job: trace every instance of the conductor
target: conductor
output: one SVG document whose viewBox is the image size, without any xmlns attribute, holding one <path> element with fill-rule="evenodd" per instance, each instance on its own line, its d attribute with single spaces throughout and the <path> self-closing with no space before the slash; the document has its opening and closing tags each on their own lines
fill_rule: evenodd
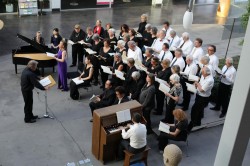
<svg viewBox="0 0 250 166">
<path fill-rule="evenodd" d="M 35 87 L 42 90 L 48 90 L 48 87 L 43 87 L 39 82 L 40 78 L 38 76 L 35 71 L 36 71 L 38 62 L 33 60 L 30 60 L 27 65 L 27 66 L 23 71 L 21 77 L 21 89 L 25 104 L 24 107 L 24 112 L 25 116 L 24 121 L 26 123 L 34 123 L 38 117 L 39 116 L 34 116 L 32 112 L 33 102 L 33 91 L 34 87 Z"/>
</svg>

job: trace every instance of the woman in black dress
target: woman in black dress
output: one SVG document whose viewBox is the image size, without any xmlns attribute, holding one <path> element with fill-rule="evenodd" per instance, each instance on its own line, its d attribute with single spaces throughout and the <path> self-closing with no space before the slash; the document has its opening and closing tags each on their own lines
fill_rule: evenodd
<svg viewBox="0 0 250 166">
<path fill-rule="evenodd" d="M 118 39 L 119 40 L 123 40 L 124 35 L 128 33 L 129 31 L 129 26 L 126 24 L 122 24 L 120 29 L 120 33 Z"/>
<path fill-rule="evenodd" d="M 130 41 L 134 41 L 135 42 L 138 47 L 139 45 L 139 40 L 136 36 L 136 31 L 134 29 L 130 29 L 129 32 L 130 37 Z"/>
<path fill-rule="evenodd" d="M 139 27 L 137 31 L 138 32 L 141 34 L 144 32 L 145 28 L 145 27 L 147 23 L 148 16 L 146 14 L 142 14 L 141 17 L 141 22 L 139 23 Z"/>
<path fill-rule="evenodd" d="M 53 31 L 53 35 L 51 37 L 51 48 L 55 54 L 56 53 L 59 51 L 59 46 L 60 42 L 62 39 L 62 38 L 59 33 L 59 29 L 58 28 L 54 28 Z"/>
<path fill-rule="evenodd" d="M 125 72 L 124 68 L 125 69 L 124 63 L 122 61 L 122 57 L 120 53 L 116 53 L 114 56 L 114 64 L 112 68 L 113 75 L 112 76 L 112 77 L 114 81 L 114 85 L 117 86 L 122 86 L 123 84 L 123 80 L 119 79 L 121 78 L 116 77 L 115 72 L 115 70 L 122 71 L 120 72 Z"/>
<path fill-rule="evenodd" d="M 80 87 L 89 86 L 92 79 L 94 68 L 93 70 L 92 60 L 90 56 L 87 56 L 85 59 L 85 63 L 86 65 L 84 69 L 84 71 L 79 77 L 79 79 L 83 80 L 84 82 L 78 85 L 77 86 L 75 82 L 71 80 L 70 85 L 70 96 L 73 100 L 77 100 L 79 98 L 79 94 L 78 89 Z"/>
<path fill-rule="evenodd" d="M 104 46 L 100 49 L 99 56 L 98 55 L 99 64 L 103 66 L 112 66 L 113 64 L 113 59 L 110 55 L 110 53 L 113 53 L 113 51 L 110 46 L 110 40 L 108 39 L 104 39 L 103 42 Z M 104 91 L 105 83 L 108 79 L 108 74 L 103 72 L 103 69 L 100 69 L 101 74 L 102 86 L 99 88 L 103 88 Z"/>
<path fill-rule="evenodd" d="M 117 45 L 117 41 L 118 41 L 115 35 L 115 29 L 112 28 L 108 30 L 109 37 L 108 37 L 110 40 L 110 46 L 114 52 L 115 49 L 113 48 Z"/>
<path fill-rule="evenodd" d="M 188 132 L 187 133 L 188 124 L 188 120 L 186 115 L 184 111 L 180 109 L 176 109 L 173 111 L 173 115 L 176 120 L 171 124 L 167 124 L 170 128 L 170 132 L 169 133 L 161 132 L 159 138 L 158 136 L 159 144 L 158 142 L 159 149 L 160 151 L 164 150 L 164 149 L 168 144 L 168 140 L 182 141 L 186 141 Z"/>
</svg>

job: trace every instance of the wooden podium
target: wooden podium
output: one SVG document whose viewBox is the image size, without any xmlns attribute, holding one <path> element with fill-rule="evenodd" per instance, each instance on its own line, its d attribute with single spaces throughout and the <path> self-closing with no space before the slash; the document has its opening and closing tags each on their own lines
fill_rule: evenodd
<svg viewBox="0 0 250 166">
<path fill-rule="evenodd" d="M 116 112 L 128 109 L 130 109 L 131 116 L 132 118 L 134 113 L 138 113 L 142 115 L 142 105 L 135 100 L 131 101 L 127 102 L 116 105 L 111 106 L 95 110 L 93 113 L 93 118 L 92 139 L 92 152 L 94 156 L 104 164 L 109 161 L 110 161 L 114 160 L 118 151 L 118 149 L 119 143 L 122 138 L 121 134 L 121 130 L 116 131 L 111 133 L 107 131 L 107 128 L 112 127 L 117 128 L 118 126 L 117 121 Z M 142 124 L 146 122 L 143 117 L 143 121 Z"/>
</svg>

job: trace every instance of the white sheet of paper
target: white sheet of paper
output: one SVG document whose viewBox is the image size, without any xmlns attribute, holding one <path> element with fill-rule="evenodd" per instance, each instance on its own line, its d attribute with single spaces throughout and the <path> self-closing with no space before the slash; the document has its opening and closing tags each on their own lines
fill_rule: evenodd
<svg viewBox="0 0 250 166">
<path fill-rule="evenodd" d="M 46 55 L 50 57 L 55 57 L 57 55 L 52 53 L 47 52 L 46 51 Z"/>
<path fill-rule="evenodd" d="M 125 80 L 124 75 L 124 73 L 118 70 L 115 70 L 116 77 L 120 78 L 121 80 Z"/>
<path fill-rule="evenodd" d="M 170 130 L 170 126 L 162 122 L 160 122 L 159 127 L 159 129 L 158 130 L 166 133 L 170 133 L 169 128 Z"/>
<path fill-rule="evenodd" d="M 84 49 L 90 54 L 90 55 L 95 54 L 98 52 L 91 50 L 93 49 L 87 48 Z"/>
<path fill-rule="evenodd" d="M 75 85 L 78 85 L 84 82 L 81 78 L 79 81 L 79 77 L 77 77 L 71 80 L 73 81 L 77 84 Z"/>
<path fill-rule="evenodd" d="M 138 32 L 137 31 L 136 37 L 142 38 L 141 37 L 143 36 Z"/>
<path fill-rule="evenodd" d="M 159 90 L 165 93 L 168 93 L 170 90 L 170 88 L 166 85 L 162 83 L 160 83 Z"/>
<path fill-rule="evenodd" d="M 131 120 L 131 118 L 130 109 L 125 109 L 127 110 L 124 110 L 116 112 L 117 119 L 117 123 L 120 123 Z"/>
<path fill-rule="evenodd" d="M 73 41 L 69 40 L 68 39 L 68 44 L 74 45 L 75 43 Z"/>
<path fill-rule="evenodd" d="M 113 74 L 111 70 L 109 70 L 111 69 L 105 66 L 101 65 L 101 68 L 104 70 L 102 71 L 108 74 Z"/>
<path fill-rule="evenodd" d="M 98 98 L 97 96 L 93 94 L 93 96 L 89 99 L 91 102 L 95 102 Z"/>
<path fill-rule="evenodd" d="M 164 80 L 160 79 L 156 77 L 155 76 L 155 81 L 159 83 L 162 83 L 166 85 L 168 83 Z"/>
<path fill-rule="evenodd" d="M 197 89 L 196 89 L 195 85 L 187 83 L 186 82 L 187 90 L 194 93 L 197 93 Z"/>
<path fill-rule="evenodd" d="M 188 79 L 189 81 L 193 81 L 198 82 L 199 81 L 199 77 L 194 75 L 189 74 Z"/>
<path fill-rule="evenodd" d="M 188 73 L 182 72 L 179 73 L 182 75 L 188 76 Z"/>
<path fill-rule="evenodd" d="M 114 53 L 109 53 L 110 56 L 114 56 L 116 54 Z"/>
<path fill-rule="evenodd" d="M 222 74 L 223 74 L 220 68 L 217 67 L 215 70 L 217 73 L 221 75 Z"/>
<path fill-rule="evenodd" d="M 45 87 L 50 84 L 51 84 L 51 82 L 48 77 L 46 77 L 39 81 L 39 82 L 43 87 Z"/>
</svg>

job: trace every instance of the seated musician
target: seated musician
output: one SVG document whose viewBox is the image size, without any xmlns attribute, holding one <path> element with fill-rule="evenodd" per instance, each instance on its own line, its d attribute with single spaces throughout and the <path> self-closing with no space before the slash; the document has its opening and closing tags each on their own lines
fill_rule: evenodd
<svg viewBox="0 0 250 166">
<path fill-rule="evenodd" d="M 121 86 L 119 86 L 115 88 L 116 98 L 115 102 L 113 103 L 114 105 L 122 103 L 130 101 L 129 100 L 129 99 L 125 94 L 125 88 Z"/>
<path fill-rule="evenodd" d="M 122 160 L 124 157 L 124 155 L 123 150 L 125 149 L 131 153 L 135 154 L 138 153 L 142 152 L 145 150 L 147 143 L 147 138 L 146 140 L 147 134 L 146 126 L 145 125 L 140 123 L 142 119 L 142 116 L 138 113 L 134 113 L 132 119 L 133 125 L 128 124 L 127 126 L 130 128 L 127 132 L 123 126 L 120 127 L 121 130 L 122 128 L 122 138 L 123 138 L 120 143 L 118 153 L 118 160 Z"/>
<path fill-rule="evenodd" d="M 85 80 L 84 81 L 84 82 L 78 85 L 77 86 L 75 82 L 71 80 L 70 85 L 70 96 L 73 100 L 77 100 L 79 97 L 78 87 L 80 87 L 89 86 L 92 79 L 94 68 L 93 70 L 92 60 L 90 56 L 87 56 L 85 59 L 85 63 L 86 65 L 83 72 L 79 77 L 79 79 Z"/>
<path fill-rule="evenodd" d="M 37 30 L 36 35 L 33 39 L 33 41 L 37 42 L 38 44 L 45 45 L 45 42 L 43 37 L 41 37 L 41 33 L 42 32 L 38 31 Z"/>
<path fill-rule="evenodd" d="M 142 88 L 145 84 L 145 77 L 143 77 L 142 73 L 141 75 L 139 71 L 135 71 L 133 72 L 131 78 L 132 76 L 133 82 L 130 84 L 129 89 L 129 95 L 132 100 L 136 100 L 139 101 L 139 96 Z"/>
<path fill-rule="evenodd" d="M 105 84 L 105 88 L 104 92 L 100 95 L 96 96 L 98 97 L 96 101 L 92 102 L 89 103 L 89 104 L 91 111 L 91 112 L 93 116 L 93 111 L 97 109 L 109 106 L 113 104 L 115 100 L 115 92 L 113 86 L 113 82 L 110 78 L 109 80 L 107 80 Z M 91 119 L 90 122 L 93 122 L 93 119 Z"/>
<path fill-rule="evenodd" d="M 173 116 L 175 117 L 175 121 L 174 124 L 168 124 L 170 127 L 170 131 L 169 133 L 161 132 L 159 138 L 158 136 L 159 144 L 158 142 L 159 150 L 163 151 L 162 150 L 168 145 L 168 141 L 169 139 L 171 140 L 180 141 L 184 141 L 188 138 L 187 137 L 188 121 L 186 113 L 183 110 L 179 109 L 175 109 L 173 112 Z"/>
</svg>

